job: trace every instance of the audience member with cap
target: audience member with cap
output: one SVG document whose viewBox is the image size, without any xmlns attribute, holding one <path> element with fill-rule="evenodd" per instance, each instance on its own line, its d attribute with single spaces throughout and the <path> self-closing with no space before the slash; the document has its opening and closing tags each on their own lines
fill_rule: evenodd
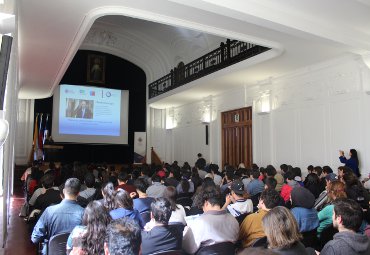
<svg viewBox="0 0 370 255">
<path fill-rule="evenodd" d="M 231 185 L 231 192 L 226 197 L 226 201 L 222 209 L 226 209 L 235 217 L 239 216 L 240 215 L 253 212 L 253 205 L 252 200 L 248 199 L 245 198 L 244 183 L 240 180 L 235 180 Z"/>
<path fill-rule="evenodd" d="M 315 200 L 314 195 L 307 189 L 303 187 L 295 187 L 291 193 L 291 200 L 293 208 L 292 207 L 291 211 L 295 218 L 298 224 L 299 231 L 302 233 L 311 231 L 315 229 L 319 226 L 319 221 L 316 209 L 313 208 Z"/>
</svg>

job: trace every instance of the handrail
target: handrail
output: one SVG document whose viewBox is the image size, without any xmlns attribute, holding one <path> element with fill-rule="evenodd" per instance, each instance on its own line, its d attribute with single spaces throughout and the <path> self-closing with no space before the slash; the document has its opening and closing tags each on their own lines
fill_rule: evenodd
<svg viewBox="0 0 370 255">
<path fill-rule="evenodd" d="M 192 81 L 200 78 L 224 68 L 262 53 L 271 49 L 266 47 L 257 45 L 251 43 L 227 39 L 226 43 L 221 42 L 220 47 L 185 65 L 171 70 L 170 73 L 149 84 L 149 99 L 153 98 Z"/>
</svg>

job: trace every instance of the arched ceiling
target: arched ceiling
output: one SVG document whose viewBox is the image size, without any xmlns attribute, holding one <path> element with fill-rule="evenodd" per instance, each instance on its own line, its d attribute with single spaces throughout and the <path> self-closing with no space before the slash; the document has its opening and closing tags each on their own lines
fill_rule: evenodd
<svg viewBox="0 0 370 255">
<path fill-rule="evenodd" d="M 214 95 L 237 86 L 253 85 L 262 80 L 283 75 L 294 70 L 346 54 L 365 54 L 370 52 L 370 6 L 366 0 L 302 0 L 298 1 L 286 0 L 235 0 L 231 2 L 222 0 L 157 0 L 153 1 L 141 0 L 80 0 L 55 0 L 51 2 L 46 0 L 15 0 L 17 19 L 17 41 L 19 64 L 20 98 L 41 98 L 50 96 L 61 79 L 78 49 L 91 49 L 109 53 L 125 58 L 145 70 L 149 82 L 165 74 L 180 61 L 187 62 L 212 49 L 224 38 L 228 38 L 251 42 L 272 48 L 272 53 L 250 62 L 243 62 L 192 83 L 191 88 L 168 97 L 155 100 L 162 100 L 163 105 L 176 103 L 181 104 L 209 95 Z"/>
<path fill-rule="evenodd" d="M 187 29 L 123 16 L 104 16 L 95 21 L 79 49 L 85 49 L 103 51 L 123 58 L 137 65 L 145 71 L 149 83 L 165 75 L 180 62 L 188 63 L 197 58 L 219 47 L 221 42 L 225 42 L 227 38 Z"/>
</svg>

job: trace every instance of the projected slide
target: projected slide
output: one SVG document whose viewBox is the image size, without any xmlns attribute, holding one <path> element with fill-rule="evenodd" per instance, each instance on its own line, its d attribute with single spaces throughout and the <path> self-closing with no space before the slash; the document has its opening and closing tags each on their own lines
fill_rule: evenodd
<svg viewBox="0 0 370 255">
<path fill-rule="evenodd" d="M 64 85 L 60 85 L 59 104 L 59 134 L 82 135 L 111 136 L 120 136 L 121 124 L 121 94 L 123 91 L 118 90 L 94 87 Z"/>
</svg>

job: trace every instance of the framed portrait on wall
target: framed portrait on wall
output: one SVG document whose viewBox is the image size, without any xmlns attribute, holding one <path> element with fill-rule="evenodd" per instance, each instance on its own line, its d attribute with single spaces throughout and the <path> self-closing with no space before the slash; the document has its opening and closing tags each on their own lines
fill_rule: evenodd
<svg viewBox="0 0 370 255">
<path fill-rule="evenodd" d="M 101 55 L 93 54 L 88 54 L 87 65 L 87 82 L 94 83 L 105 83 L 105 56 Z"/>
</svg>

